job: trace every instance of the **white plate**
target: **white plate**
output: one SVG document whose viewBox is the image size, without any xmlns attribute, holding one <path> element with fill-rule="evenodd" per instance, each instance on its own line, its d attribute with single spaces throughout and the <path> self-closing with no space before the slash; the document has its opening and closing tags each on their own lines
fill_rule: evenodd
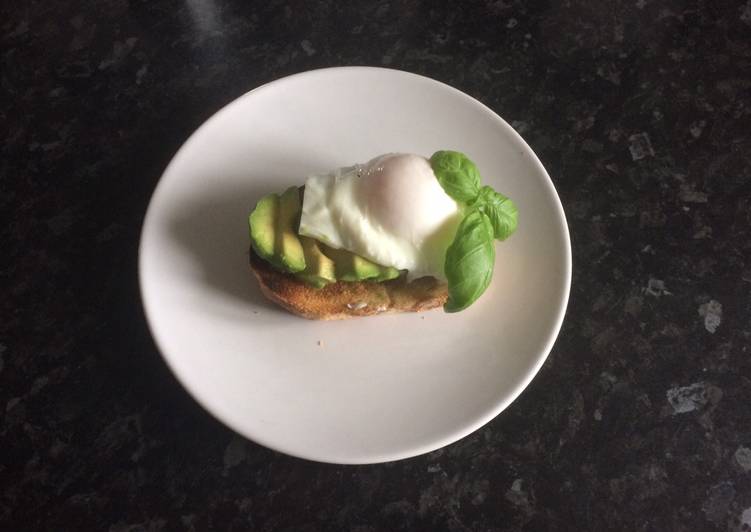
<svg viewBox="0 0 751 532">
<path fill-rule="evenodd" d="M 508 124 L 475 99 L 442 83 L 410 73 L 379 68 L 347 67 L 312 71 L 281 79 L 249 92 L 219 111 L 190 137 L 168 166 L 151 200 L 142 233 L 140 249 L 140 283 L 147 319 L 164 359 L 183 385 L 209 412 L 242 435 L 278 451 L 313 460 L 338 463 L 375 463 L 418 455 L 452 443 L 487 423 L 519 395 L 542 365 L 559 331 L 569 294 L 571 263 L 569 236 L 563 210 L 550 178 L 533 152 Z M 276 308 L 262 297 L 248 266 L 247 215 L 261 195 L 303 183 L 306 175 L 366 160 L 381 153 L 401 151 L 429 155 L 440 148 L 464 151 L 476 162 L 486 183 L 511 197 L 519 207 L 519 229 L 507 242 L 498 244 L 494 283 L 468 311 L 447 315 L 442 310 L 332 322 L 307 321 Z"/>
</svg>

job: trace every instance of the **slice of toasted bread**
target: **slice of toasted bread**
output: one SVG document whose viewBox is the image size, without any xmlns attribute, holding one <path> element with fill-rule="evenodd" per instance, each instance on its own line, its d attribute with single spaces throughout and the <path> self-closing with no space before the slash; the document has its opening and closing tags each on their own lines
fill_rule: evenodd
<svg viewBox="0 0 751 532">
<path fill-rule="evenodd" d="M 258 280 L 262 292 L 266 297 L 293 313 L 309 319 L 328 320 L 336 320 L 387 313 L 410 312 L 419 312 L 443 306 L 447 298 L 447 285 L 432 277 L 424 277 L 408 282 L 403 277 L 385 282 L 335 282 L 319 290 L 301 281 L 291 274 L 279 271 L 250 249 L 250 267 Z"/>
</svg>

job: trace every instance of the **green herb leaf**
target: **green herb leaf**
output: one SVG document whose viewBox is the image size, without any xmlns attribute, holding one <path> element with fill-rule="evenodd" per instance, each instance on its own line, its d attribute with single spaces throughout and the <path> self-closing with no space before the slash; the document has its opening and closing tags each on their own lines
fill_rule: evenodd
<svg viewBox="0 0 751 532">
<path fill-rule="evenodd" d="M 444 269 L 448 282 L 448 299 L 443 309 L 447 312 L 456 312 L 464 309 L 477 300 L 491 282 L 494 264 L 495 255 L 493 226 L 486 214 L 473 208 L 464 218 L 459 226 L 454 240 L 447 251 Z"/>
<path fill-rule="evenodd" d="M 488 186 L 483 186 L 475 204 L 479 209 L 487 215 L 493 226 L 494 237 L 499 240 L 504 240 L 510 236 L 516 229 L 518 221 L 518 211 L 516 206 L 510 199 L 494 190 Z"/>
<path fill-rule="evenodd" d="M 468 204 L 476 199 L 480 190 L 480 174 L 475 164 L 462 153 L 454 151 L 438 151 L 433 154 L 430 159 L 432 169 L 445 192 L 456 201 Z"/>
</svg>

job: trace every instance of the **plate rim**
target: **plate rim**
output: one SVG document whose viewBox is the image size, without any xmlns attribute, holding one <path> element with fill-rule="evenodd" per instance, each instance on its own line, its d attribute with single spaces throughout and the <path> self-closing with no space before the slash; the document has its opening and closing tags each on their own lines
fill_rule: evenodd
<svg viewBox="0 0 751 532">
<path fill-rule="evenodd" d="M 245 92 L 223 105 L 200 124 L 183 142 L 163 170 L 149 199 L 139 235 L 138 256 L 137 260 L 139 293 L 147 327 L 160 355 L 172 374 L 192 399 L 213 417 L 235 433 L 269 449 L 294 457 L 321 463 L 352 465 L 376 464 L 401 460 L 426 454 L 452 444 L 475 432 L 495 418 L 517 399 L 539 372 L 549 355 L 558 337 L 567 311 L 572 282 L 572 253 L 570 233 L 566 216 L 557 190 L 549 174 L 536 154 L 519 133 L 496 112 L 476 98 L 444 82 L 419 74 L 399 69 L 368 66 L 334 66 L 303 71 L 274 79 Z M 164 186 L 164 178 L 199 134 L 226 113 L 257 92 L 272 90 L 277 86 L 302 78 L 343 71 L 356 72 L 375 72 L 415 79 L 437 85 L 483 110 L 525 149 L 537 171 L 546 178 L 542 181 L 553 199 L 555 214 L 561 223 L 557 225 L 563 247 L 563 262 L 561 272 L 562 296 L 556 303 L 555 318 L 544 342 L 544 348 L 540 350 L 532 367 L 507 395 L 506 399 L 497 403 L 485 413 L 458 427 L 442 438 L 433 440 L 429 443 L 408 447 L 399 452 L 369 453 L 371 458 L 363 459 L 334 458 L 325 453 L 303 452 L 268 440 L 260 434 L 251 434 L 231 421 L 223 413 L 212 407 L 204 397 L 189 385 L 188 380 L 181 374 L 156 330 L 155 324 L 155 310 L 150 306 L 144 280 L 146 268 L 145 237 L 155 217 L 155 200 Z"/>
</svg>

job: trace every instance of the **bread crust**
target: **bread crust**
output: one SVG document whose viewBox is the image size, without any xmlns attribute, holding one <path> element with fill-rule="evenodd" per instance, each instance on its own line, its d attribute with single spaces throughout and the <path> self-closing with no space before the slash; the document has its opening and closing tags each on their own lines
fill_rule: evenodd
<svg viewBox="0 0 751 532">
<path fill-rule="evenodd" d="M 440 307 L 447 301 L 447 285 L 432 277 L 424 277 L 408 282 L 404 277 L 384 282 L 334 282 L 319 290 L 298 279 L 292 274 L 277 270 L 269 263 L 258 256 L 251 247 L 250 252 L 250 266 L 259 283 L 262 293 L 269 299 L 290 312 L 308 319 L 323 320 L 336 320 L 390 313 L 420 312 Z"/>
</svg>

